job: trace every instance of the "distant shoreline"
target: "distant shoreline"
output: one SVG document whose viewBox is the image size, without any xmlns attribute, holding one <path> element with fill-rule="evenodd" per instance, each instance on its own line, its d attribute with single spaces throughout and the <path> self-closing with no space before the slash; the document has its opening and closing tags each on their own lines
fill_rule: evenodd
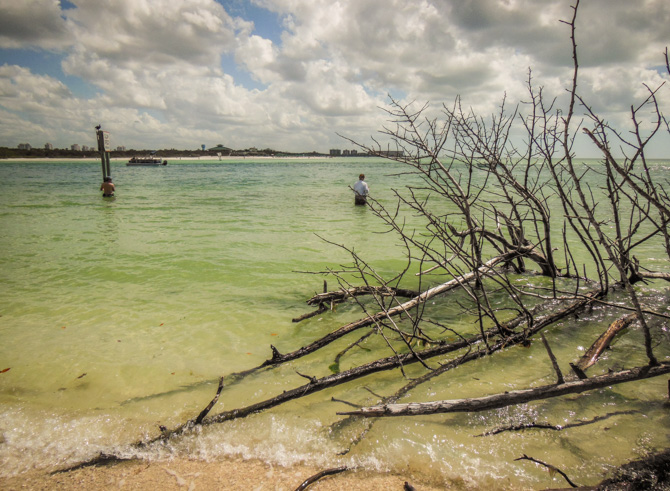
<svg viewBox="0 0 670 491">
<path fill-rule="evenodd" d="M 168 164 L 175 161 L 219 161 L 242 160 L 317 160 L 330 159 L 339 157 L 323 156 L 280 156 L 276 157 L 272 156 L 203 156 L 201 157 L 158 157 L 163 160 L 167 160 Z M 0 163 L 5 162 L 60 162 L 67 161 L 96 162 L 100 162 L 100 157 L 61 157 L 57 158 L 43 157 L 22 157 L 18 158 L 0 158 Z M 127 162 L 129 159 L 125 157 L 111 157 L 110 162 Z M 351 157 L 340 157 L 342 158 L 351 159 Z"/>
</svg>

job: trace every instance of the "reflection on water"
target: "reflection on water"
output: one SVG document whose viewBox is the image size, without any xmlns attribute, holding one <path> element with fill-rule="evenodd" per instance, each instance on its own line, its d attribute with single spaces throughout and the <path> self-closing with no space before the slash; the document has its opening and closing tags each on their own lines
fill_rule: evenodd
<svg viewBox="0 0 670 491">
<path fill-rule="evenodd" d="M 255 366 L 270 356 L 270 343 L 286 353 L 360 316 L 352 303 L 295 325 L 290 320 L 310 310 L 304 301 L 323 288 L 321 276 L 300 274 L 350 263 L 349 255 L 333 243 L 352 247 L 384 276 L 404 266 L 403 250 L 365 207 L 354 207 L 350 187 L 360 172 L 365 172 L 375 199 L 393 204 L 393 190 L 407 183 L 396 165 L 372 159 L 329 159 L 321 161 L 183 162 L 158 168 L 127 167 L 113 162 L 116 199 L 103 201 L 99 194 L 98 163 L 0 163 L 0 370 L 10 369 L 0 375 L 0 465 L 4 474 L 77 462 L 109 448 L 128 453 L 127 444 L 145 436 L 156 436 L 158 425 L 175 427 L 198 413 L 213 397 L 219 376 Z M 359 444 L 350 445 L 370 422 L 339 417 L 334 413 L 348 408 L 330 397 L 358 404 L 374 404 L 378 399 L 362 387 L 371 382 L 363 379 L 239 420 L 212 427 L 148 453 L 154 457 L 173 451 L 203 459 L 235 454 L 285 464 L 307 461 L 332 467 L 337 461 L 413 474 L 442 483 L 454 480 L 468 486 L 518 489 L 565 484 L 534 465 L 513 461 L 524 453 L 562 468 L 579 484 L 595 483 L 609 467 L 668 444 L 670 423 L 662 402 L 668 388 L 662 379 L 477 414 L 376 420 Z M 536 343 L 529 348 L 514 348 L 455 370 L 415 389 L 404 401 L 436 400 L 484 395 L 540 383 L 552 383 L 555 376 L 542 346 Z M 248 377 L 243 383 L 226 387 L 214 412 L 251 404 L 306 383 L 296 372 L 323 377 L 337 354 L 356 339 L 352 336 L 300 361 Z M 587 322 L 568 320 L 545 333 L 563 365 L 579 357 L 610 319 L 594 308 Z M 629 366 L 644 359 L 640 333 L 631 329 L 606 355 L 611 366 Z M 608 419 L 562 431 L 530 430 L 475 437 L 498 427 L 537 422 L 562 425 L 614 412 Z M 374 335 L 340 362 L 343 370 L 372 359 L 371 348 L 383 348 L 384 342 Z M 455 301 L 442 307 L 440 321 L 460 329 L 474 329 Z M 388 396 L 405 383 L 397 371 L 375 375 L 374 392 Z M 657 308 L 668 309 L 667 292 L 658 284 Z M 420 366 L 407 367 L 407 377 L 420 375 Z"/>
</svg>

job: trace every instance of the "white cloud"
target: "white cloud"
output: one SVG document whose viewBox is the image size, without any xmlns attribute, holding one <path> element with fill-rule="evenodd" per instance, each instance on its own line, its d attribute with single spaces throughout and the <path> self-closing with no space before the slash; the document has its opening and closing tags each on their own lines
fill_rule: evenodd
<svg viewBox="0 0 670 491">
<path fill-rule="evenodd" d="M 276 62 L 278 51 L 274 46 L 271 40 L 255 35 L 249 37 L 241 40 L 235 54 L 236 61 L 241 65 L 245 66 L 248 71 L 253 75 L 255 79 L 267 84 L 279 80 L 273 68 Z"/>
<path fill-rule="evenodd" d="M 56 0 L 0 0 L 0 48 L 15 48 L 36 47 L 49 50 L 60 49 L 70 44 L 71 36 L 61 15 L 60 2 Z"/>
</svg>

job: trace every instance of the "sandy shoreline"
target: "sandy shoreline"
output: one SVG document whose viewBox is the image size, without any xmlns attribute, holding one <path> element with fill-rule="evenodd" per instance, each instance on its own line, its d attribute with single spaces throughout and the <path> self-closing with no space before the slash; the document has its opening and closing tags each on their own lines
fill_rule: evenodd
<svg viewBox="0 0 670 491">
<path fill-rule="evenodd" d="M 209 462 L 179 458 L 171 460 L 149 462 L 138 460 L 84 468 L 52 475 L 47 471 L 35 471 L 12 477 L 0 478 L 0 490 L 57 490 L 88 489 L 103 490 L 110 489 L 148 490 L 158 489 L 162 491 L 175 490 L 270 490 L 295 490 L 307 479 L 324 470 L 319 468 L 307 466 L 296 466 L 288 467 L 274 466 L 255 460 L 228 459 Z M 430 491 L 446 488 L 427 485 L 412 477 L 364 471 L 348 471 L 335 475 L 324 477 L 308 488 L 321 491 L 347 490 L 402 490 L 405 482 L 412 484 L 417 490 Z"/>
</svg>

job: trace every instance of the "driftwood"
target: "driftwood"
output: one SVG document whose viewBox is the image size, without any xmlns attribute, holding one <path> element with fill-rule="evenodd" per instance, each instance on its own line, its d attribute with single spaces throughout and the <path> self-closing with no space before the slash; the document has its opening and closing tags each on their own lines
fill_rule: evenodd
<svg viewBox="0 0 670 491">
<path fill-rule="evenodd" d="M 556 373 L 557 377 L 557 384 L 561 384 L 564 383 L 564 378 L 557 361 L 553 353 L 549 344 L 544 335 L 544 334 L 540 333 L 541 338 L 543 343 L 552 363 L 552 365 Z"/>
<path fill-rule="evenodd" d="M 317 310 L 304 314 L 296 318 L 293 318 L 292 321 L 293 323 L 297 323 L 320 314 L 325 313 L 328 309 L 327 307 L 322 304 L 320 304 Z"/>
<path fill-rule="evenodd" d="M 614 337 L 622 330 L 634 322 L 637 318 L 637 313 L 633 313 L 620 318 L 614 321 L 608 328 L 593 344 L 581 358 L 576 365 L 580 370 L 584 371 L 596 363 L 596 362 L 604 350 L 608 348 Z"/>
<path fill-rule="evenodd" d="M 219 397 L 224 385 L 224 377 L 220 377 L 219 384 L 215 396 L 205 408 L 201 412 L 191 423 L 195 425 L 200 425 L 204 419 L 218 401 Z"/>
<path fill-rule="evenodd" d="M 306 480 L 299 486 L 296 489 L 296 491 L 302 491 L 306 489 L 314 483 L 323 478 L 328 476 L 338 474 L 351 469 L 346 466 L 340 466 L 342 467 L 333 468 L 322 471 L 310 477 Z"/>
<path fill-rule="evenodd" d="M 422 403 L 391 404 L 366 407 L 355 411 L 336 413 L 343 415 L 355 415 L 369 417 L 422 415 L 458 412 L 476 412 L 519 404 L 602 388 L 613 385 L 650 378 L 670 373 L 670 363 L 660 363 L 655 366 L 638 367 L 589 378 L 585 380 L 570 381 L 563 384 L 557 384 L 528 389 L 517 390 L 478 398 L 438 401 Z"/>
<path fill-rule="evenodd" d="M 373 286 L 368 285 L 364 286 L 354 287 L 337 291 L 320 293 L 307 300 L 307 305 L 319 305 L 332 302 L 339 303 L 343 302 L 349 298 L 366 295 L 386 296 L 412 298 L 419 296 L 421 292 L 413 290 L 384 286 Z"/>
<path fill-rule="evenodd" d="M 670 273 L 656 272 L 639 272 L 638 274 L 642 277 L 646 279 L 664 279 L 662 280 L 670 281 Z"/>
<path fill-rule="evenodd" d="M 571 481 L 567 475 L 563 471 L 552 465 L 528 456 L 524 454 L 522 457 L 515 459 L 515 461 L 524 460 L 528 460 L 543 466 L 547 468 L 551 472 L 556 472 L 560 474 L 568 483 L 571 487 L 575 488 L 580 487 Z"/>
<path fill-rule="evenodd" d="M 562 431 L 566 429 L 584 426 L 596 423 L 610 418 L 616 416 L 636 414 L 641 412 L 633 409 L 628 411 L 618 411 L 604 415 L 595 417 L 589 420 L 581 420 L 563 425 L 554 425 L 550 423 L 529 423 L 497 428 L 475 436 L 476 437 L 480 437 L 491 436 L 510 431 L 522 431 L 530 429 L 543 429 L 555 431 Z"/>
<path fill-rule="evenodd" d="M 473 360 L 490 353 L 487 353 L 479 350 L 473 354 L 469 352 L 463 356 L 446 363 L 441 364 L 440 367 L 412 380 L 407 384 L 400 388 L 396 393 L 389 397 L 383 397 L 373 394 L 382 400 L 383 404 L 391 404 L 396 402 L 414 388 L 462 364 Z M 374 420 L 368 418 L 367 424 L 357 436 L 350 441 L 350 445 L 346 450 L 339 452 L 339 455 L 346 455 L 356 445 L 362 440 L 372 427 Z M 346 424 L 346 420 L 340 420 L 330 427 L 340 427 Z M 351 404 L 343 401 L 333 401 L 336 402 L 342 402 L 351 406 Z M 357 408 L 361 408 L 361 405 L 356 405 Z"/>
<path fill-rule="evenodd" d="M 401 366 L 418 362 L 423 359 L 427 359 L 466 347 L 469 342 L 461 341 L 428 349 L 421 352 L 403 354 L 390 356 L 349 370 L 319 378 L 311 378 L 309 383 L 293 389 L 285 391 L 273 398 L 265 400 L 249 406 L 220 413 L 204 420 L 204 424 L 218 423 L 247 416 L 279 405 L 298 398 L 378 372 L 395 369 Z M 484 356 L 484 351 L 476 357 Z"/>
</svg>

